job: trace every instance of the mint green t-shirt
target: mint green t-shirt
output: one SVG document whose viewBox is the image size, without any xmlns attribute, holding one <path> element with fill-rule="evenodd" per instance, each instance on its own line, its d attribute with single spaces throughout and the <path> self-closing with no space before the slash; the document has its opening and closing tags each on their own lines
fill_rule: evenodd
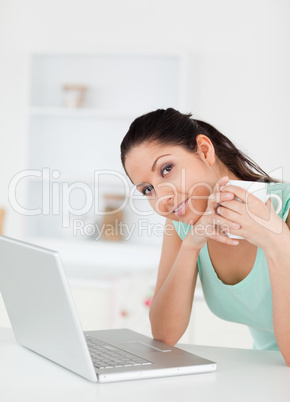
<svg viewBox="0 0 290 402">
<path fill-rule="evenodd" d="M 246 278 L 240 282 L 234 285 L 228 285 L 223 283 L 218 277 L 212 265 L 208 251 L 207 244 L 200 251 L 198 259 L 198 269 L 204 296 L 208 306 L 213 313 L 222 319 L 247 325 L 254 339 L 253 349 L 270 349 L 277 350 L 278 348 L 274 334 L 273 326 L 272 303 L 272 296 L 270 280 L 267 261 L 263 250 L 258 247 L 255 263 L 252 269 Z M 290 206 L 290 183 L 267 183 L 268 194 L 276 194 L 282 199 L 282 207 L 278 215 L 285 221 L 288 215 Z M 173 221 L 174 226 L 179 236 L 183 240 L 189 231 L 191 226 L 181 222 Z M 277 200 L 272 198 L 272 203 L 276 206 Z"/>
</svg>

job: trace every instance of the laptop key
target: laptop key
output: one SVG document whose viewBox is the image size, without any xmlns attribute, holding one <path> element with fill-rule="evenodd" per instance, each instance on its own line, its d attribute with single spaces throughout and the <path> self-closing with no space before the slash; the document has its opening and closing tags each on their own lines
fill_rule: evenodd
<svg viewBox="0 0 290 402">
<path fill-rule="evenodd" d="M 120 349 L 112 345 L 108 344 L 93 337 L 86 336 L 88 347 L 90 351 L 93 362 L 95 368 L 100 369 L 107 369 L 116 368 L 137 366 L 142 365 L 148 365 L 153 364 L 146 360 L 135 355 Z"/>
</svg>

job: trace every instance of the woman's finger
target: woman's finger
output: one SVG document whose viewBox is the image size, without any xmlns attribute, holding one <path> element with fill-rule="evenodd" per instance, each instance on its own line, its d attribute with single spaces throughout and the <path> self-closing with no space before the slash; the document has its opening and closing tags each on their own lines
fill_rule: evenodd
<svg viewBox="0 0 290 402">
<path fill-rule="evenodd" d="M 216 225 L 224 230 L 229 231 L 229 229 L 238 229 L 241 227 L 239 223 L 229 220 L 217 214 L 213 216 L 212 220 L 212 224 Z"/>
<path fill-rule="evenodd" d="M 227 236 L 222 234 L 217 230 L 216 233 L 213 234 L 209 236 L 208 237 L 219 242 L 224 243 L 222 244 L 233 245 L 238 245 L 239 243 L 239 241 L 235 239 L 233 239 Z"/>
</svg>

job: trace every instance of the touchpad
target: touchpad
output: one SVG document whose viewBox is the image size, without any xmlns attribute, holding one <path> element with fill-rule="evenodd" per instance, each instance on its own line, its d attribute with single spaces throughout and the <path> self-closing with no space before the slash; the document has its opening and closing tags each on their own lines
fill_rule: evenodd
<svg viewBox="0 0 290 402">
<path fill-rule="evenodd" d="M 130 341 L 122 343 L 131 349 L 130 350 L 130 351 L 135 352 L 169 352 L 172 350 L 168 347 L 163 349 L 160 349 L 157 347 L 144 343 L 140 341 Z"/>
</svg>

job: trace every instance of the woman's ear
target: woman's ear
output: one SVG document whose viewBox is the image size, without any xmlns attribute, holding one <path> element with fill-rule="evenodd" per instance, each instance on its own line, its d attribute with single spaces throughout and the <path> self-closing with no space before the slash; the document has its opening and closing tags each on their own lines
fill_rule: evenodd
<svg viewBox="0 0 290 402">
<path fill-rule="evenodd" d="M 214 164 L 216 160 L 215 151 L 214 147 L 210 139 L 206 136 L 202 134 L 198 134 L 196 138 L 197 146 L 197 151 L 200 155 L 203 160 L 210 166 Z"/>
</svg>

